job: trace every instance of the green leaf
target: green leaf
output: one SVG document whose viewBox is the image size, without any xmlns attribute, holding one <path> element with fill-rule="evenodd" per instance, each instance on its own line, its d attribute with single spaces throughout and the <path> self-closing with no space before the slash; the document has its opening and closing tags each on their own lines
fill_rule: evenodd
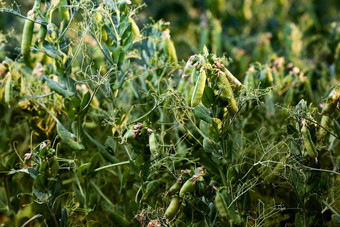
<svg viewBox="0 0 340 227">
<path fill-rule="evenodd" d="M 79 202 L 81 206 L 84 206 L 85 202 L 85 198 L 78 188 L 74 185 L 73 186 L 73 190 L 75 193 L 76 197 Z"/>
<path fill-rule="evenodd" d="M 80 104 L 80 110 L 79 117 L 81 121 L 83 120 L 87 112 L 90 107 L 91 106 L 89 102 L 91 97 L 91 95 L 89 91 L 83 96 L 83 97 Z M 88 104 L 90 105 L 87 105 Z"/>
<path fill-rule="evenodd" d="M 218 142 L 220 137 L 220 133 L 222 128 L 222 121 L 218 118 L 213 118 L 213 119 L 208 131 L 209 131 L 209 134 L 212 139 L 216 142 Z"/>
<path fill-rule="evenodd" d="M 215 162 L 213 158 L 212 160 L 212 154 L 208 152 L 203 151 L 205 150 L 200 149 L 197 153 L 199 158 L 200 158 L 200 164 L 210 172 L 213 174 L 218 175 L 219 175 L 218 165 L 219 164 Z"/>
<path fill-rule="evenodd" d="M 131 224 L 130 221 L 126 220 L 126 219 L 120 211 L 114 207 L 111 206 L 105 202 L 102 203 L 102 208 L 107 212 L 112 221 L 118 226 L 125 227 L 130 225 Z"/>
<path fill-rule="evenodd" d="M 112 56 L 114 63 L 116 63 L 119 68 L 123 62 L 125 57 L 125 53 L 124 49 L 120 46 L 118 48 L 117 46 L 114 50 L 113 49 Z"/>
<path fill-rule="evenodd" d="M 79 98 L 75 97 L 70 97 L 72 98 L 65 99 L 64 103 L 66 108 L 66 112 L 71 121 L 75 121 L 76 115 L 79 111 L 80 102 Z"/>
<path fill-rule="evenodd" d="M 42 175 L 38 175 L 34 180 L 33 186 L 40 192 L 41 192 L 45 193 L 46 191 L 47 186 L 48 182 L 47 176 L 44 174 L 40 174 Z"/>
<path fill-rule="evenodd" d="M 334 117 L 333 122 L 334 120 L 334 125 L 335 131 L 338 137 L 340 138 L 340 125 Z"/>
<path fill-rule="evenodd" d="M 209 123 L 213 122 L 212 121 L 212 117 L 210 115 L 209 108 L 208 110 L 205 106 L 201 105 L 198 105 L 198 106 L 194 108 L 193 112 L 194 112 L 196 118 L 201 119 Z"/>
<path fill-rule="evenodd" d="M 160 188 L 160 185 L 158 181 L 156 180 L 152 181 L 150 181 L 147 185 L 146 190 L 142 197 L 142 200 L 147 200 L 149 196 L 153 196 L 153 195 L 157 194 Z"/>
<path fill-rule="evenodd" d="M 208 108 L 210 108 L 214 102 L 215 98 L 213 89 L 208 86 L 205 86 L 202 98 L 201 100 L 204 106 Z"/>
<path fill-rule="evenodd" d="M 67 210 L 65 207 L 62 212 L 61 218 L 60 227 L 67 227 L 68 225 L 67 226 L 68 222 L 68 217 Z"/>
<path fill-rule="evenodd" d="M 211 137 L 209 135 L 209 130 L 210 124 L 203 120 L 201 120 L 199 124 L 199 128 L 203 134 L 207 137 Z"/>
</svg>

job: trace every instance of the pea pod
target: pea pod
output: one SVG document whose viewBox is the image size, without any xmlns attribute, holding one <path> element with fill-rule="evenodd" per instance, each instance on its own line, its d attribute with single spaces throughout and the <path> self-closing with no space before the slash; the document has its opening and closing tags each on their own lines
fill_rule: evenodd
<svg viewBox="0 0 340 227">
<path fill-rule="evenodd" d="M 320 127 L 319 132 L 322 137 L 326 135 L 327 133 L 327 131 L 323 128 L 330 129 L 331 127 L 331 125 L 332 121 L 330 117 L 326 115 L 323 115 L 321 119 L 321 123 L 320 124 L 325 128 Z"/>
<path fill-rule="evenodd" d="M 180 190 L 182 186 L 182 182 L 181 178 L 178 178 L 175 184 L 171 186 L 169 190 L 168 195 L 173 195 L 180 191 Z"/>
<path fill-rule="evenodd" d="M 24 59 L 26 59 L 29 57 L 30 51 L 33 35 L 34 22 L 29 20 L 26 20 L 24 26 L 22 38 L 21 49 L 21 54 L 22 54 Z M 28 18 L 32 20 L 34 20 L 34 11 L 32 10 L 30 10 L 27 15 Z"/>
<path fill-rule="evenodd" d="M 221 98 L 229 102 L 229 106 L 228 110 L 229 110 L 231 114 L 235 114 L 238 110 L 238 109 L 235 98 L 234 97 L 232 89 L 228 79 L 227 80 L 226 74 L 221 71 L 219 71 L 218 74 L 219 83 L 219 87 L 221 91 Z"/>
<path fill-rule="evenodd" d="M 215 201 L 215 205 L 217 209 L 220 216 L 225 219 L 229 216 L 228 215 L 225 202 L 224 201 L 220 192 L 218 191 L 216 192 Z"/>
<path fill-rule="evenodd" d="M 47 32 L 47 26 L 42 24 L 39 31 L 38 36 L 38 43 L 39 43 L 45 40 L 45 39 Z"/>
<path fill-rule="evenodd" d="M 34 2 L 33 9 L 32 10 L 36 13 L 39 9 L 40 11 L 41 5 L 41 0 L 35 0 Z"/>
<path fill-rule="evenodd" d="M 59 5 L 59 6 L 58 10 L 60 15 L 61 21 L 64 21 L 65 24 L 69 24 L 68 23 L 70 19 L 70 15 L 69 11 L 67 7 L 68 5 L 67 0 L 60 0 Z"/>
<path fill-rule="evenodd" d="M 242 83 L 225 67 L 223 66 L 221 69 L 222 72 L 224 72 L 229 82 L 234 86 L 235 86 L 236 89 L 239 89 L 243 87 Z"/>
<path fill-rule="evenodd" d="M 56 41 L 58 37 L 58 29 L 56 25 L 52 23 L 49 23 L 47 26 L 47 30 L 49 34 L 50 32 L 50 37 L 51 37 L 53 41 Z"/>
<path fill-rule="evenodd" d="M 200 73 L 196 82 L 193 93 L 191 101 L 191 107 L 196 107 L 200 102 L 203 95 L 204 90 L 206 81 L 206 70 L 203 66 L 200 71 Z"/>
<path fill-rule="evenodd" d="M 132 32 L 135 37 L 139 37 L 140 35 L 140 31 L 138 26 L 134 20 L 130 17 L 129 16 L 128 20 L 131 24 Z"/>
<path fill-rule="evenodd" d="M 83 150 L 85 147 L 81 144 L 74 140 L 74 138 L 75 136 L 70 132 L 59 122 L 57 122 L 57 132 L 63 142 L 66 145 L 70 148 L 74 150 Z"/>
<path fill-rule="evenodd" d="M 306 150 L 308 154 L 311 158 L 315 159 L 316 163 L 317 162 L 317 158 L 318 154 L 316 150 L 315 146 L 311 138 L 311 136 L 309 130 L 307 129 L 305 119 L 302 123 L 301 133 L 303 138 L 303 143 Z"/>
<path fill-rule="evenodd" d="M 189 193 L 194 191 L 195 187 L 195 183 L 192 179 L 188 179 L 190 180 L 187 180 L 181 188 L 179 195 L 181 197 L 183 197 L 185 193 Z"/>
<path fill-rule="evenodd" d="M 163 32 L 163 47 L 165 52 L 168 56 L 171 62 L 177 63 L 177 56 L 175 47 L 173 42 L 170 38 L 170 31 L 171 30 L 167 29 Z"/>
<path fill-rule="evenodd" d="M 183 70 L 183 73 L 182 78 L 185 78 L 189 76 L 189 74 L 190 76 L 195 67 L 192 64 L 195 57 L 195 55 L 194 55 L 190 57 L 187 62 Z"/>
<path fill-rule="evenodd" d="M 149 136 L 149 144 L 150 150 L 152 153 L 156 153 L 157 151 L 157 145 L 156 140 L 155 133 L 151 133 Z"/>
<path fill-rule="evenodd" d="M 9 105 L 11 101 L 13 96 L 12 93 L 12 80 L 11 75 L 8 71 L 7 76 L 7 78 L 5 86 L 5 91 L 4 96 L 5 102 Z"/>
<path fill-rule="evenodd" d="M 178 211 L 180 207 L 180 201 L 178 197 L 173 197 L 165 213 L 165 218 L 170 220 L 174 218 Z"/>
</svg>

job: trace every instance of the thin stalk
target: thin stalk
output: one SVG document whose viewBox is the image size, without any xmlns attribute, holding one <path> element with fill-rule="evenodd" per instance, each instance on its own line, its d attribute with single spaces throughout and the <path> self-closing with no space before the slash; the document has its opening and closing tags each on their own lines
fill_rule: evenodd
<svg viewBox="0 0 340 227">
<path fill-rule="evenodd" d="M 114 205 L 104 194 L 100 189 L 95 183 L 92 182 L 94 181 L 90 181 L 90 183 L 96 190 L 101 197 L 108 203 L 113 207 Z"/>
<path fill-rule="evenodd" d="M 94 170 L 95 172 L 105 169 L 118 166 L 127 165 L 131 162 L 129 161 L 123 161 L 123 162 L 112 164 L 100 167 Z"/>
</svg>

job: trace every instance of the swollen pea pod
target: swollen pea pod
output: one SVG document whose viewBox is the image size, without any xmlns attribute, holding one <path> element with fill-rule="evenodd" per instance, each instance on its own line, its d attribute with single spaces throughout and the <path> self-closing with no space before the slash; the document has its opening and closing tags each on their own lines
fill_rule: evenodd
<svg viewBox="0 0 340 227">
<path fill-rule="evenodd" d="M 173 42 L 170 38 L 170 31 L 169 29 L 165 29 L 167 30 L 163 31 L 163 47 L 165 52 L 169 58 L 170 62 L 177 63 L 177 56 L 175 47 Z"/>
<path fill-rule="evenodd" d="M 319 132 L 320 136 L 322 136 L 322 137 L 326 135 L 327 133 L 327 131 L 323 128 L 330 129 L 331 127 L 332 121 L 330 117 L 326 115 L 323 115 L 321 119 L 321 123 L 320 124 L 325 128 L 320 127 Z"/>
<path fill-rule="evenodd" d="M 62 85 L 55 81 L 51 79 L 49 79 L 45 74 L 43 77 L 46 81 L 49 88 L 59 94 L 66 98 L 69 97 L 73 96 L 74 94 L 74 92 L 68 90 L 63 88 Z"/>
<path fill-rule="evenodd" d="M 232 89 L 228 79 L 227 78 L 225 73 L 221 71 L 219 71 L 218 74 L 219 85 L 218 85 L 221 91 L 221 98 L 229 102 L 229 106 L 228 111 L 229 109 L 230 113 L 234 115 L 238 110 L 238 109 L 235 98 L 234 97 Z"/>
<path fill-rule="evenodd" d="M 337 105 L 337 103 L 340 97 L 340 85 L 337 85 L 329 94 L 327 98 L 327 101 L 325 105 L 322 110 L 322 115 L 329 114 L 333 114 L 335 112 Z"/>
<path fill-rule="evenodd" d="M 41 0 L 35 0 L 34 3 L 32 10 L 36 13 L 38 12 L 39 9 L 40 11 L 41 5 Z"/>
<path fill-rule="evenodd" d="M 7 103 L 9 105 L 11 101 L 13 96 L 12 91 L 12 80 L 11 75 L 8 71 L 7 76 L 7 78 L 5 86 L 5 90 L 4 97 L 5 103 Z"/>
<path fill-rule="evenodd" d="M 197 69 L 195 66 L 192 70 L 191 75 L 191 83 L 194 84 L 195 84 L 197 77 Z"/>
<path fill-rule="evenodd" d="M 101 11 L 101 7 L 100 5 L 95 14 L 95 19 L 96 23 L 100 25 L 101 27 L 101 33 L 102 39 L 105 43 L 106 42 L 108 41 L 108 37 L 104 24 L 104 19 L 100 11 Z"/>
<path fill-rule="evenodd" d="M 182 78 L 185 78 L 189 76 L 189 74 L 190 76 L 193 70 L 194 70 L 194 66 L 192 64 L 195 57 L 195 55 L 194 55 L 190 57 L 187 62 L 183 70 L 183 73 Z"/>
<path fill-rule="evenodd" d="M 308 124 L 304 121 L 306 120 L 303 120 L 302 123 L 301 133 L 303 138 L 303 143 L 306 150 L 309 156 L 314 159 L 315 159 L 316 164 L 318 162 L 317 155 L 318 157 L 318 152 L 316 150 L 315 146 L 313 142 L 309 131 L 306 126 Z"/>
<path fill-rule="evenodd" d="M 183 185 L 181 188 L 179 195 L 181 197 L 183 197 L 185 193 L 190 193 L 194 191 L 195 189 L 195 183 L 192 179 L 188 179 Z"/>
<path fill-rule="evenodd" d="M 47 26 L 47 30 L 50 35 L 51 39 L 54 41 L 56 41 L 58 38 L 58 29 L 56 25 L 52 23 L 49 23 Z"/>
<path fill-rule="evenodd" d="M 283 168 L 285 163 L 286 163 L 286 162 L 290 155 L 288 153 L 288 155 L 281 158 L 279 162 L 278 162 L 273 170 L 273 174 L 279 174 Z"/>
<path fill-rule="evenodd" d="M 22 38 L 21 49 L 21 54 L 22 54 L 24 59 L 26 59 L 28 58 L 30 54 L 30 51 L 33 35 L 34 21 L 26 20 L 24 26 Z M 32 20 L 34 20 L 35 19 L 34 12 L 33 10 L 30 10 L 27 15 L 28 18 Z"/>
<path fill-rule="evenodd" d="M 62 22 L 64 22 L 64 24 L 68 24 L 68 23 L 70 19 L 70 14 L 67 6 L 68 6 L 67 0 L 60 0 L 59 4 L 59 8 L 58 9 L 60 17 Z"/>
<path fill-rule="evenodd" d="M 216 192 L 215 201 L 215 205 L 217 209 L 220 216 L 225 219 L 229 216 L 228 215 L 225 202 L 224 201 L 220 192 L 218 191 Z"/>
<path fill-rule="evenodd" d="M 180 207 L 180 201 L 178 197 L 176 196 L 174 197 L 173 197 L 170 203 L 170 204 L 167 209 L 164 216 L 165 216 L 166 219 L 170 220 L 174 218 L 178 211 Z"/>
<path fill-rule="evenodd" d="M 139 37 L 140 35 L 140 31 L 138 26 L 134 20 L 130 17 L 129 16 L 128 20 L 131 24 L 132 32 L 135 37 Z"/>
<path fill-rule="evenodd" d="M 200 73 L 196 82 L 193 93 L 191 100 L 191 107 L 193 107 L 197 106 L 200 102 L 203 95 L 204 90 L 206 81 L 206 70 L 203 66 L 200 70 Z"/>
<path fill-rule="evenodd" d="M 273 77 L 271 68 L 267 66 L 266 71 L 266 79 L 269 84 L 272 84 L 274 82 L 274 78 Z"/>
<path fill-rule="evenodd" d="M 220 70 L 225 73 L 225 75 L 230 83 L 231 84 L 234 86 L 235 86 L 236 89 L 239 89 L 243 87 L 242 83 L 225 67 L 223 66 Z"/>
<path fill-rule="evenodd" d="M 38 36 L 38 43 L 39 43 L 45 40 L 45 39 L 47 32 L 47 25 L 44 25 L 42 24 L 39 31 Z"/>
<path fill-rule="evenodd" d="M 180 191 L 180 190 L 182 186 L 182 179 L 180 178 L 178 178 L 175 184 L 172 185 L 169 190 L 168 195 L 173 195 Z"/>
<path fill-rule="evenodd" d="M 150 134 L 149 137 L 149 145 L 151 153 L 156 153 L 157 151 L 157 144 L 155 134 L 154 132 Z"/>
<path fill-rule="evenodd" d="M 211 40 L 212 52 L 218 54 L 218 56 L 221 52 L 222 48 L 222 39 L 221 41 L 222 35 L 222 28 L 221 21 L 217 19 L 214 19 L 212 22 Z"/>
<path fill-rule="evenodd" d="M 57 122 L 57 132 L 60 137 L 62 141 L 66 145 L 70 148 L 74 150 L 82 150 L 86 148 L 81 144 L 74 140 L 74 138 L 75 136 L 70 132 L 59 122 Z"/>
</svg>

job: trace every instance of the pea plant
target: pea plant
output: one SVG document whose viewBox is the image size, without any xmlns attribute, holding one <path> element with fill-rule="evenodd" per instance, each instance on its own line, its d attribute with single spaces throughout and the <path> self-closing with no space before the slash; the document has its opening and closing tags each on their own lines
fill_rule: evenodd
<svg viewBox="0 0 340 227">
<path fill-rule="evenodd" d="M 237 57 L 233 60 L 224 50 L 222 14 L 224 9 L 216 5 L 235 7 L 222 1 L 205 1 L 208 8 L 201 18 L 200 40 L 191 56 L 181 58 L 173 34 L 173 25 L 163 19 L 143 22 L 145 4 L 133 4 L 127 0 L 92 1 L 88 0 L 36 0 L 24 14 L 18 3 L 2 4 L 0 12 L 20 20 L 22 30 L 17 57 L 3 57 L 0 67 L 0 222 L 5 226 L 232 226 L 340 226 L 340 201 L 338 184 L 340 179 L 340 84 L 337 76 L 327 74 L 326 63 L 315 57 L 315 65 L 302 57 L 302 33 L 296 25 L 288 24 L 283 39 L 291 44 L 285 47 L 286 56 L 275 54 L 267 35 L 262 37 L 252 54 L 260 60 L 249 62 L 249 58 Z M 328 28 L 331 35 L 329 58 L 337 59 L 340 33 L 337 23 Z M 242 12 L 247 20 L 252 17 L 251 1 L 246 1 Z M 0 36 L 0 42 L 9 42 L 11 34 Z M 244 75 L 233 74 L 236 65 Z"/>
</svg>

